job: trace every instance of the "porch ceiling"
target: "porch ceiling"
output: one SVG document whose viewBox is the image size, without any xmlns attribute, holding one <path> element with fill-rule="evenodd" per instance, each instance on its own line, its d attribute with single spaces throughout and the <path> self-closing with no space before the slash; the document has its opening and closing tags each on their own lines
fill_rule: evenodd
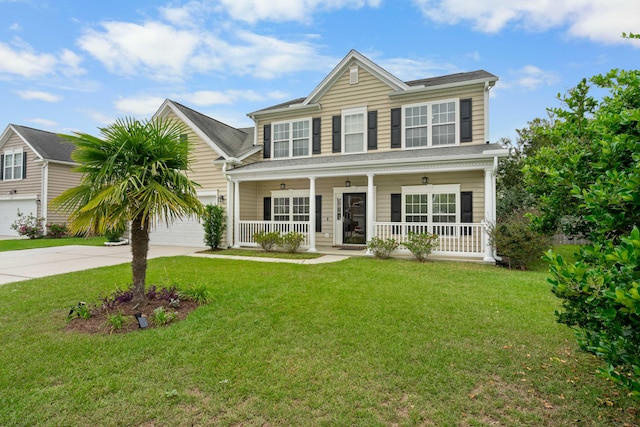
<svg viewBox="0 0 640 427">
<path fill-rule="evenodd" d="M 230 176 L 239 180 L 259 180 L 276 179 L 285 177 L 338 176 L 345 174 L 362 174 L 371 173 L 378 174 L 417 173 L 428 171 L 477 170 L 493 167 L 495 157 L 505 157 L 509 152 L 498 144 L 473 145 L 406 150 L 399 150 L 346 155 L 316 156 L 292 159 L 268 160 L 238 167 L 227 171 Z"/>
</svg>

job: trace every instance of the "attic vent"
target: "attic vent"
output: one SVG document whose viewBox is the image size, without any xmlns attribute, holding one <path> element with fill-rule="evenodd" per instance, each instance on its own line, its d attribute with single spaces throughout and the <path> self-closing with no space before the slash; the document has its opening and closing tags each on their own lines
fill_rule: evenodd
<svg viewBox="0 0 640 427">
<path fill-rule="evenodd" d="M 354 66 L 350 68 L 350 84 L 357 84 L 358 82 L 358 67 L 356 66 Z"/>
</svg>

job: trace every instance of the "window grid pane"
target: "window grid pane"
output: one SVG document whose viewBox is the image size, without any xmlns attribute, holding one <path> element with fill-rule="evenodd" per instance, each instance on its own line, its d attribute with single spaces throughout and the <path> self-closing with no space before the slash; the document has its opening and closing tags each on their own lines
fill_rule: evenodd
<svg viewBox="0 0 640 427">
<path fill-rule="evenodd" d="M 276 158 L 289 157 L 289 123 L 274 124 L 273 138 L 274 152 L 273 156 Z"/>
<path fill-rule="evenodd" d="M 360 152 L 364 152 L 364 114 L 360 113 L 359 114 L 345 115 L 344 118 L 345 122 L 344 127 L 344 139 L 345 143 L 344 152 L 349 153 Z"/>
<path fill-rule="evenodd" d="M 292 127 L 292 131 L 293 143 L 292 147 L 293 151 L 292 156 L 309 156 L 309 121 L 301 121 L 299 122 L 293 122 Z"/>
<path fill-rule="evenodd" d="M 427 146 L 427 105 L 423 105 L 419 106 L 405 108 L 405 147 L 412 147 Z"/>
<path fill-rule="evenodd" d="M 405 197 L 405 222 L 428 222 L 428 198 L 426 194 L 406 194 Z"/>
<path fill-rule="evenodd" d="M 289 221 L 290 211 L 290 200 L 287 196 L 286 198 L 273 198 L 274 220 L 277 221 Z"/>
<path fill-rule="evenodd" d="M 293 197 L 292 201 L 293 221 L 309 221 L 309 197 Z"/>
</svg>

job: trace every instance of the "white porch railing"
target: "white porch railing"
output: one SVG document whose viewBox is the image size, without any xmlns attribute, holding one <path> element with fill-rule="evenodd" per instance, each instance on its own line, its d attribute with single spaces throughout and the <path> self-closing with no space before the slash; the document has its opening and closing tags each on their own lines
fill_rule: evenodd
<svg viewBox="0 0 640 427">
<path fill-rule="evenodd" d="M 483 224 L 479 223 L 414 223 L 392 222 L 377 222 L 375 226 L 375 232 L 377 237 L 383 239 L 392 238 L 396 240 L 402 245 L 407 240 L 409 232 L 418 233 L 428 232 L 437 234 L 439 237 L 437 246 L 432 250 L 432 254 L 443 255 L 477 256 L 485 254 L 485 244 L 483 228 Z"/>
<path fill-rule="evenodd" d="M 301 245 L 303 247 L 309 247 L 309 222 L 290 222 L 268 221 L 239 221 L 239 228 L 238 243 L 242 246 L 258 246 L 253 237 L 255 233 L 262 232 L 278 232 L 283 235 L 290 232 L 297 232 L 303 234 L 305 238 Z"/>
</svg>

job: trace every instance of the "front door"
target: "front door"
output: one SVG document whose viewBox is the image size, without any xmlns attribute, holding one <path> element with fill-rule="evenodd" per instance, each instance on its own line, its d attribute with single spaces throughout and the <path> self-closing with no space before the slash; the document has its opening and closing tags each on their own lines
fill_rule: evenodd
<svg viewBox="0 0 640 427">
<path fill-rule="evenodd" d="M 343 224 L 343 244 L 366 244 L 367 240 L 366 231 L 366 193 L 343 193 L 343 208 L 342 212 Z"/>
</svg>

